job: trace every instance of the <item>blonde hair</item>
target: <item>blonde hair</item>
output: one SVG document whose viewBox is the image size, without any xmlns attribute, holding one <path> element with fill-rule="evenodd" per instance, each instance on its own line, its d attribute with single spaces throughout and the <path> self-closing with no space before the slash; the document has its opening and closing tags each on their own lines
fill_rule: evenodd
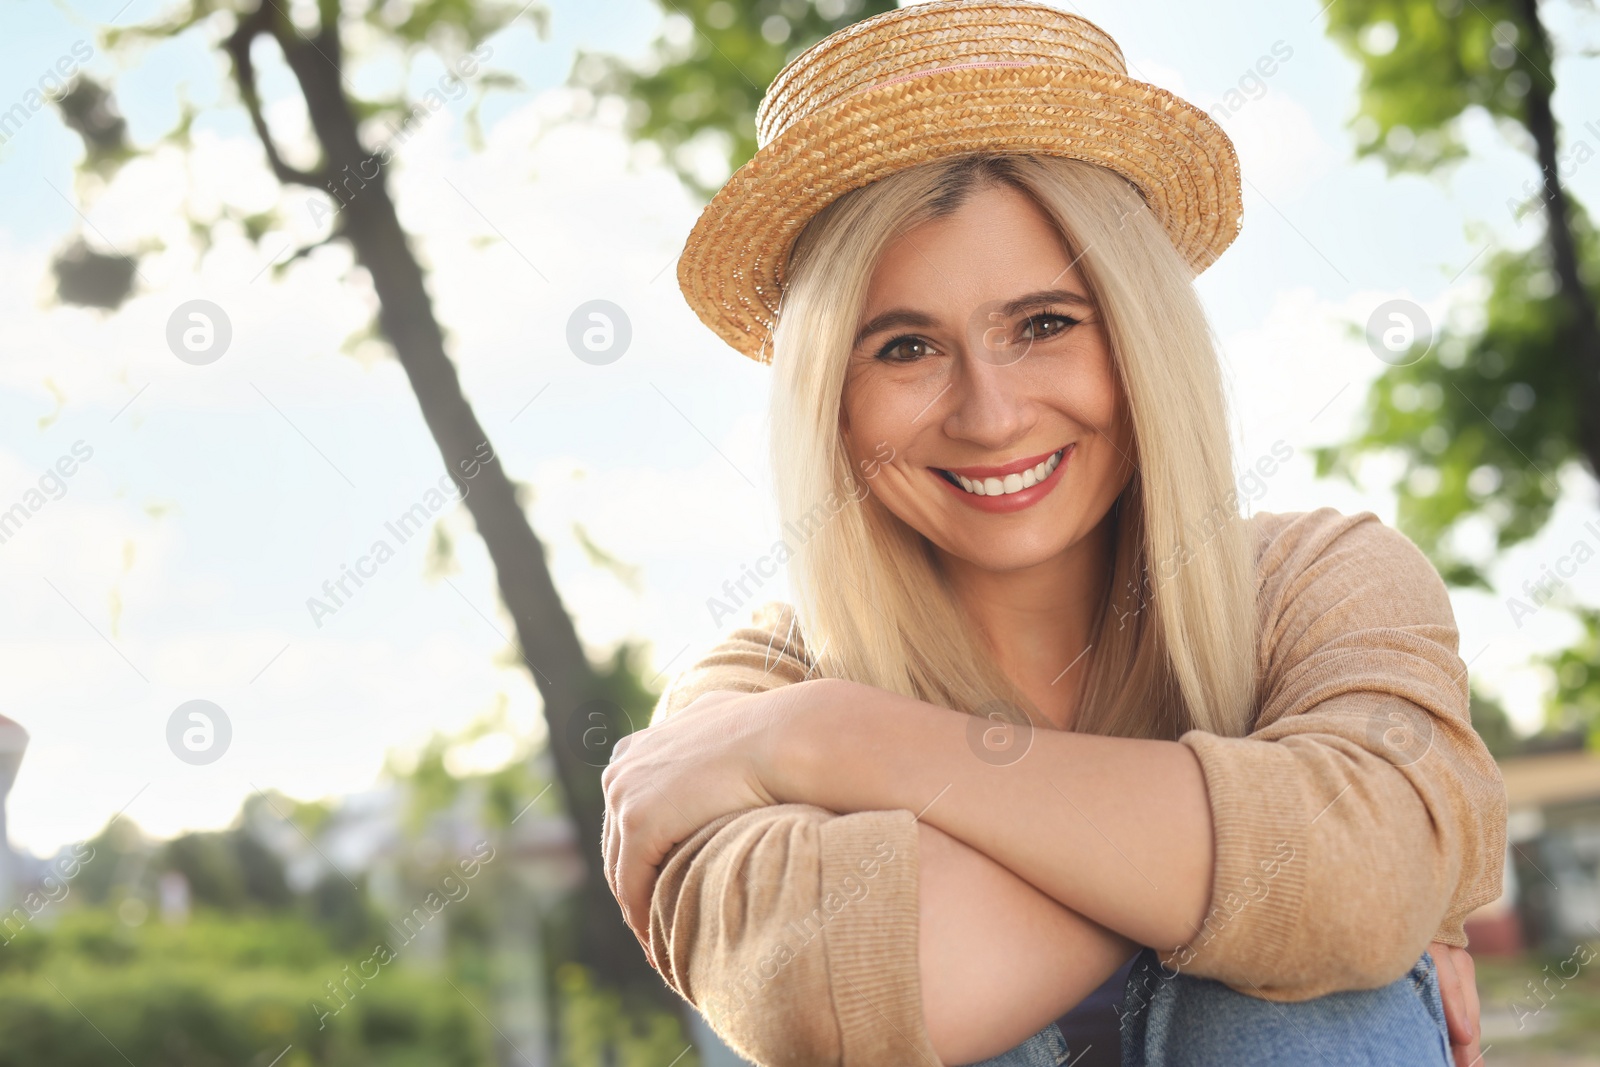
<svg viewBox="0 0 1600 1067">
<path fill-rule="evenodd" d="M 772 425 L 780 513 L 791 539 L 790 575 L 801 632 L 822 676 L 847 678 L 965 712 L 1029 703 L 999 669 L 975 629 L 964 617 L 929 543 L 876 500 L 852 471 L 839 420 L 847 359 L 872 273 L 882 250 L 901 232 L 954 211 L 982 185 L 1002 184 L 1027 194 L 1054 222 L 1099 311 L 1133 430 L 1135 472 L 1114 506 L 1114 563 L 1091 640 L 1094 653 L 1073 729 L 1101 734 L 1170 739 L 1193 727 L 1233 737 L 1246 733 L 1254 713 L 1256 615 L 1252 547 L 1237 507 L 1221 368 L 1191 273 L 1134 187 L 1112 171 L 1089 162 L 1053 157 L 979 155 L 952 158 L 906 169 L 841 197 L 808 223 L 793 248 L 773 340 L 775 372 Z M 1079 651 L 1063 649 L 1063 666 Z"/>
</svg>

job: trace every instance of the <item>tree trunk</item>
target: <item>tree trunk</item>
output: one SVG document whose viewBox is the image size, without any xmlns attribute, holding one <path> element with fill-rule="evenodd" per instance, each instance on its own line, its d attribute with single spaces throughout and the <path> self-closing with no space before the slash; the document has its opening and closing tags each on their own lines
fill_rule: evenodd
<svg viewBox="0 0 1600 1067">
<path fill-rule="evenodd" d="M 586 753 L 569 742 L 568 716 L 599 694 L 596 678 L 548 570 L 544 551 L 516 497 L 514 486 L 465 396 L 432 310 L 423 272 L 398 221 L 380 162 L 361 145 L 356 121 L 342 87 L 342 51 L 336 22 L 328 24 L 313 39 L 301 36 L 270 0 L 264 0 L 260 9 L 245 17 L 230 44 L 242 92 L 275 173 L 280 179 L 330 191 L 342 205 L 334 233 L 352 243 L 358 262 L 369 272 L 380 303 L 379 326 L 396 352 L 450 475 L 466 493 L 464 501 L 495 565 L 500 595 L 513 619 L 521 654 L 541 695 L 558 776 L 589 870 L 583 891 L 583 960 L 608 984 L 666 991 L 625 924 L 604 880 L 601 844 L 603 801 L 598 768 L 585 761 Z M 302 92 L 324 161 L 317 173 L 300 173 L 282 162 L 260 113 L 248 51 L 251 39 L 265 32 L 278 42 Z M 615 740 L 621 723 L 611 722 L 609 736 Z"/>
<path fill-rule="evenodd" d="M 1526 97 L 1526 125 L 1535 141 L 1537 159 L 1542 173 L 1547 243 L 1567 314 L 1563 326 L 1580 400 L 1578 442 L 1593 475 L 1600 479 L 1600 323 L 1593 296 L 1584 280 L 1569 204 L 1558 170 L 1557 128 L 1551 107 L 1551 52 L 1547 33 L 1538 11 L 1538 0 L 1519 0 L 1523 22 L 1529 34 L 1530 85 Z"/>
</svg>

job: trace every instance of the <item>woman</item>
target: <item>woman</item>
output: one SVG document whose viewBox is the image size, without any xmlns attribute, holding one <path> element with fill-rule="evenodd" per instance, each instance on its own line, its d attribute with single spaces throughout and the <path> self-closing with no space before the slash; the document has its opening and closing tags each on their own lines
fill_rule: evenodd
<svg viewBox="0 0 1600 1067">
<path fill-rule="evenodd" d="M 1238 166 L 1225 136 L 1198 110 L 1125 76 L 1116 43 L 1085 20 L 1033 3 L 936 0 L 852 25 L 799 57 L 775 80 L 758 117 L 763 148 L 706 209 L 678 272 L 692 307 L 732 346 L 775 363 L 773 433 L 784 534 L 772 557 L 789 565 L 796 605 L 765 610 L 668 687 L 651 727 L 621 741 L 607 770 L 607 876 L 651 960 L 733 1046 L 759 1063 L 1058 1063 L 1077 1055 L 1054 1023 L 1133 961 L 1110 1040 L 1133 1064 L 1443 1063 L 1475 1060 L 1476 1005 L 1461 920 L 1499 893 L 1506 813 L 1498 771 L 1469 724 L 1465 672 L 1443 583 L 1414 546 L 1367 514 L 1238 515 L 1218 362 L 1192 281 L 1238 231 Z"/>
</svg>

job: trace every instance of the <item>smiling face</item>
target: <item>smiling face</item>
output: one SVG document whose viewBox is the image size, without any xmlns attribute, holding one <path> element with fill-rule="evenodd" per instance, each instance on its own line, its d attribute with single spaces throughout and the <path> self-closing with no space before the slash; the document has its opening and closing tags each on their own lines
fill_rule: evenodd
<svg viewBox="0 0 1600 1067">
<path fill-rule="evenodd" d="M 1007 185 L 978 187 L 957 211 L 904 232 L 885 249 L 872 275 L 844 385 L 841 424 L 851 459 L 881 504 L 949 556 L 985 571 L 1017 571 L 1061 558 L 1099 526 L 1132 473 L 1132 432 L 1101 318 L 1052 221 L 1029 197 Z"/>
</svg>

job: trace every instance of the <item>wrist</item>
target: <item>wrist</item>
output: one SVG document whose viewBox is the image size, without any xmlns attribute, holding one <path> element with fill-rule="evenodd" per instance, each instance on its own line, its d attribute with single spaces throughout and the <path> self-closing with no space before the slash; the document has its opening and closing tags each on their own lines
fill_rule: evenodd
<svg viewBox="0 0 1600 1067">
<path fill-rule="evenodd" d="M 815 785 L 819 770 L 829 765 L 831 741 L 837 738 L 838 730 L 829 726 L 833 713 L 840 705 L 841 691 L 853 684 L 840 679 L 811 679 L 781 687 L 769 693 L 777 702 L 763 749 L 762 782 L 777 803 L 821 803 Z"/>
</svg>

